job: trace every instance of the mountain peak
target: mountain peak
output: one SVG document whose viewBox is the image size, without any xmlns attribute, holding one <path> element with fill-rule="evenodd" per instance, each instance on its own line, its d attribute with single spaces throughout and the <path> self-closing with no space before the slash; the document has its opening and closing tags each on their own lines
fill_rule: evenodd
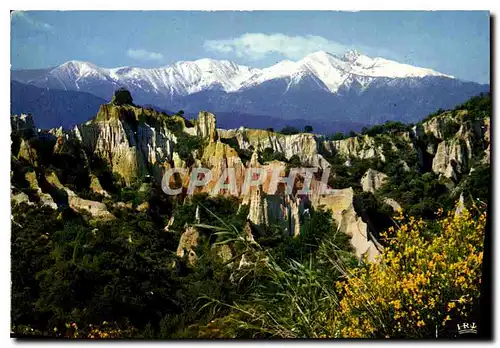
<svg viewBox="0 0 500 348">
<path fill-rule="evenodd" d="M 95 69 L 97 69 L 97 66 L 89 62 L 76 60 L 70 60 L 60 65 L 59 67 L 64 67 L 68 68 L 71 67 L 75 67 L 80 69 L 83 67 L 89 67 Z"/>
<path fill-rule="evenodd" d="M 344 61 L 353 62 L 357 60 L 361 55 L 357 50 L 353 49 L 352 49 L 345 52 L 342 58 Z"/>
<path fill-rule="evenodd" d="M 335 57 L 335 56 L 328 52 L 324 51 L 317 51 L 315 52 L 310 54 L 303 58 L 303 60 L 328 60 L 333 57 Z"/>
</svg>

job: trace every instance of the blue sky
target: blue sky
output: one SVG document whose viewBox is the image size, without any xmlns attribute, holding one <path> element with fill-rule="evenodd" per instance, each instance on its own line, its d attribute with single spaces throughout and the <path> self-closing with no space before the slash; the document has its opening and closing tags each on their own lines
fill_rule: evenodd
<svg viewBox="0 0 500 348">
<path fill-rule="evenodd" d="M 179 60 L 193 60 L 206 57 L 231 60 L 237 63 L 257 67 L 269 66 L 283 59 L 297 60 L 310 53 L 322 50 L 338 55 L 351 48 L 370 56 L 379 56 L 409 64 L 429 68 L 467 80 L 489 84 L 490 66 L 490 33 L 489 12 L 483 11 L 385 12 L 269 11 L 237 12 L 147 11 L 31 11 L 26 12 L 14 12 L 11 16 L 11 63 L 13 69 L 53 67 L 70 60 L 85 60 L 104 67 L 130 66 L 153 67 L 164 66 Z"/>
</svg>

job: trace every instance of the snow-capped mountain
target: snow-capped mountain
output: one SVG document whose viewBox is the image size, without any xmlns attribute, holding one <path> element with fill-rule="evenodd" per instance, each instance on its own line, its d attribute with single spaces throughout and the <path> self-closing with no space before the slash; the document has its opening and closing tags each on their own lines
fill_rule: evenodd
<svg viewBox="0 0 500 348">
<path fill-rule="evenodd" d="M 488 86 L 466 82 L 430 69 L 416 67 L 381 58 L 372 58 L 354 51 L 348 51 L 342 57 L 323 52 L 315 52 L 296 62 L 285 60 L 263 70 L 237 64 L 225 60 L 201 59 L 194 61 L 181 61 L 165 67 L 148 69 L 132 67 L 102 68 L 88 62 L 70 61 L 55 68 L 28 73 L 24 71 L 12 71 L 12 79 L 17 81 L 44 88 L 87 92 L 109 100 L 115 89 L 121 86 L 129 89 L 137 103 L 156 105 L 163 108 L 196 111 L 200 109 L 209 109 L 213 111 L 268 115 L 284 118 L 348 119 L 365 123 L 375 123 L 391 119 L 413 121 L 440 107 L 451 107 L 480 92 L 488 90 Z"/>
</svg>

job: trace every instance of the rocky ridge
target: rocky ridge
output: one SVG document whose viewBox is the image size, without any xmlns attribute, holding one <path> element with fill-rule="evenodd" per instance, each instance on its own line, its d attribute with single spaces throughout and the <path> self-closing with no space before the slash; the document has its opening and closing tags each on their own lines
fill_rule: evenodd
<svg viewBox="0 0 500 348">
<path fill-rule="evenodd" d="M 65 143 L 77 142 L 82 145 L 87 164 L 96 159 L 100 161 L 127 186 L 148 177 L 159 183 L 166 169 L 181 168 L 190 173 L 193 168 L 204 166 L 211 168 L 213 175 L 216 179 L 229 168 L 234 168 L 239 193 L 245 178 L 245 169 L 252 166 L 260 166 L 270 172 L 276 169 L 284 172 L 287 164 L 282 161 L 271 161 L 260 165 L 258 158 L 261 151 L 270 148 L 275 153 L 281 154 L 288 160 L 296 154 L 303 166 L 316 167 L 323 170 L 331 166 L 327 159 L 338 155 L 348 158 L 386 160 L 388 148 L 377 142 L 377 137 L 365 135 L 333 141 L 311 134 L 284 135 L 269 131 L 243 128 L 232 130 L 216 129 L 216 116 L 203 110 L 193 124 L 177 114 L 172 116 L 160 112 L 131 105 L 117 105 L 112 104 L 102 105 L 95 118 L 68 131 L 54 130 L 44 134 L 51 134 L 55 139 L 54 152 L 61 151 Z M 349 235 L 358 256 L 374 261 L 381 247 L 371 235 L 366 224 L 357 214 L 353 206 L 354 192 L 352 188 L 338 190 L 331 194 L 306 197 L 284 194 L 279 187 L 273 192 L 269 192 L 269 175 L 262 187 L 254 188 L 247 194 L 240 197 L 242 202 L 250 207 L 248 219 L 253 225 L 267 225 L 271 222 L 286 219 L 290 236 L 300 235 L 300 217 L 311 207 L 325 206 L 332 211 L 332 215 L 341 230 Z M 459 176 L 471 169 L 473 155 L 480 143 L 484 148 L 483 161 L 489 161 L 489 118 L 467 121 L 467 112 L 451 117 L 448 112 L 435 117 L 407 131 L 393 134 L 393 138 L 405 143 L 422 160 L 424 151 L 432 158 L 431 170 L 449 180 L 457 181 Z M 31 117 L 25 115 L 11 117 L 12 133 L 21 137 L 17 159 L 28 161 L 32 166 L 37 167 L 37 157 L 30 144 L 26 132 L 39 139 L 43 134 L 36 130 Z M 94 217 L 112 218 L 104 204 L 80 198 L 71 190 L 61 184 L 54 172 L 44 179 L 55 188 L 66 193 L 67 203 L 74 210 L 84 209 Z M 31 188 L 37 192 L 41 203 L 56 209 L 60 203 L 38 185 L 39 177 L 33 172 L 27 172 L 26 178 Z M 384 183 L 384 174 L 369 170 L 362 182 L 364 191 L 374 192 Z M 98 177 L 92 174 L 90 178 L 92 190 L 106 196 Z M 181 148 L 189 139 L 200 139 L 199 145 L 187 152 Z M 241 150 L 253 151 L 252 158 L 245 164 L 240 155 Z M 212 193 L 215 183 L 197 190 Z M 395 152 L 400 150 L 392 141 L 388 149 Z M 449 134 L 450 126 L 459 126 L 455 134 Z M 320 185 L 314 177 L 312 186 Z M 186 188 L 187 182 L 184 178 L 181 184 Z M 15 201 L 27 201 L 22 196 Z M 398 202 L 391 202 L 393 207 L 398 207 Z"/>
</svg>

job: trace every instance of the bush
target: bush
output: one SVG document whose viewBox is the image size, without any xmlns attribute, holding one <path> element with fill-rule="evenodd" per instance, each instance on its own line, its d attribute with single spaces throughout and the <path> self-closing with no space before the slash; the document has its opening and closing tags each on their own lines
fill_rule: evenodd
<svg viewBox="0 0 500 348">
<path fill-rule="evenodd" d="M 282 134 L 287 135 L 291 135 L 300 133 L 300 132 L 297 128 L 290 126 L 286 126 L 279 132 Z"/>
<path fill-rule="evenodd" d="M 337 132 L 331 136 L 330 139 L 331 140 L 335 141 L 338 140 L 342 140 L 346 138 L 346 137 L 343 133 L 339 132 Z"/>
<path fill-rule="evenodd" d="M 232 310 L 225 315 L 217 318 L 198 328 L 196 336 L 207 338 L 317 338 L 329 336 L 331 311 L 338 306 L 338 298 L 334 284 L 341 274 L 338 268 L 332 267 L 331 260 L 338 261 L 351 267 L 355 264 L 355 258 L 348 252 L 350 248 L 348 237 L 343 233 L 338 231 L 329 212 L 318 209 L 304 226 L 304 231 L 299 237 L 288 239 L 288 243 L 276 249 L 264 249 L 258 244 L 244 243 L 237 232 L 229 238 L 243 244 L 241 248 L 247 259 L 253 259 L 253 265 L 233 272 L 234 280 L 239 284 L 245 283 L 247 287 L 240 298 L 230 303 L 211 298 L 206 306 L 212 308 L 212 312 L 219 312 L 226 307 Z"/>
<path fill-rule="evenodd" d="M 116 105 L 133 105 L 133 99 L 130 93 L 127 89 L 123 88 L 119 88 L 121 89 L 116 90 L 112 99 L 111 103 L 115 104 Z"/>
<path fill-rule="evenodd" d="M 483 253 L 483 245 L 486 214 L 484 210 L 476 220 L 466 208 L 461 215 L 454 215 L 453 210 L 440 219 L 438 225 L 438 234 L 431 238 L 425 237 L 428 224 L 421 220 L 399 217 L 401 225 L 396 231 L 390 228 L 386 235 L 388 245 L 381 256 L 380 263 L 369 264 L 350 274 L 346 274 L 347 280 L 339 286 L 342 298 L 332 326 L 338 329 L 338 337 L 390 337 L 413 338 L 433 338 L 436 334 L 436 327 L 443 329 L 452 318 L 461 321 L 469 321 L 472 308 L 476 305 L 480 295 L 479 291 Z"/>
<path fill-rule="evenodd" d="M 260 157 L 260 163 L 263 164 L 267 162 L 274 161 L 274 160 L 286 162 L 286 158 L 285 157 L 282 153 L 274 151 L 272 148 L 266 148 L 261 152 Z"/>
</svg>

